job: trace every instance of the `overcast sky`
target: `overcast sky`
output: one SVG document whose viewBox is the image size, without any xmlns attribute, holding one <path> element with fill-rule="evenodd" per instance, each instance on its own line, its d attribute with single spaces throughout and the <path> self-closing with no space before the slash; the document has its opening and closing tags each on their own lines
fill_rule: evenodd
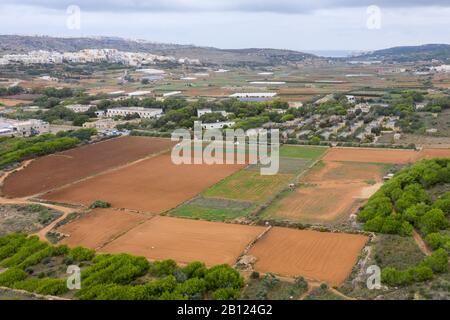
<svg viewBox="0 0 450 320">
<path fill-rule="evenodd" d="M 0 34 L 42 34 L 56 36 L 114 36 L 163 42 L 232 48 L 261 47 L 282 48 L 300 50 L 370 50 L 402 45 L 413 45 L 431 43 L 450 43 L 450 0 L 247 0 L 71 0 L 24 0 L 18 1 L 0 0 Z M 67 27 L 67 21 L 74 21 L 67 12 L 68 5 L 76 5 L 81 9 L 80 28 L 71 29 Z M 380 16 L 376 9 L 367 9 L 375 4 L 380 10 Z"/>
</svg>

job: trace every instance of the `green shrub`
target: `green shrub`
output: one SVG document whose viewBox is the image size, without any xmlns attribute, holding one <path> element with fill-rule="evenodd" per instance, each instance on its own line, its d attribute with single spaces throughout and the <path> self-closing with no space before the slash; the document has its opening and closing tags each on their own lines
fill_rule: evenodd
<svg viewBox="0 0 450 320">
<path fill-rule="evenodd" d="M 71 249 L 70 250 L 67 255 L 66 259 L 69 259 L 73 261 L 90 261 L 94 258 L 95 254 L 95 250 L 90 249 L 81 247 L 78 246 Z"/>
<path fill-rule="evenodd" d="M 107 202 L 99 200 L 95 200 L 89 207 L 90 209 L 101 208 L 110 208 L 111 206 L 111 204 Z"/>
<path fill-rule="evenodd" d="M 23 280 L 27 277 L 27 273 L 21 269 L 17 268 L 9 268 L 9 269 L 0 274 L 0 286 L 11 287 L 15 282 Z"/>
</svg>

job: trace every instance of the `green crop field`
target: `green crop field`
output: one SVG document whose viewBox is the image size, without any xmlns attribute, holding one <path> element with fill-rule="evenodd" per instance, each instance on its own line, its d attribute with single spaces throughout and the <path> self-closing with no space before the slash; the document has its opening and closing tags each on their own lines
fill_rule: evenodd
<svg viewBox="0 0 450 320">
<path fill-rule="evenodd" d="M 248 201 L 254 201 L 259 203 L 263 203 L 286 187 L 295 177 L 295 175 L 289 174 L 265 175 L 261 175 L 259 171 L 249 170 L 242 170 L 223 180 L 209 189 L 204 194 L 205 197 L 210 197 L 235 200 Z"/>
<path fill-rule="evenodd" d="M 316 159 L 323 155 L 326 152 L 328 148 L 324 147 L 297 146 L 287 145 L 283 145 L 280 149 L 280 157 L 298 158 L 309 159 Z"/>
<path fill-rule="evenodd" d="M 208 198 L 202 198 L 200 197 L 169 212 L 170 216 L 187 218 L 208 220 L 211 221 L 229 221 L 237 218 L 246 216 L 255 208 L 254 204 L 247 202 L 235 201 L 222 199 Z"/>
</svg>

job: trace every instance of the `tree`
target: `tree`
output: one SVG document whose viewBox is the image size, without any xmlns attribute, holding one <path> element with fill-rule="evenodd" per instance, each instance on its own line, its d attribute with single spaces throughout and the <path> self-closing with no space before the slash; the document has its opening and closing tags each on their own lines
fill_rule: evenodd
<svg viewBox="0 0 450 320">
<path fill-rule="evenodd" d="M 419 220 L 419 227 L 421 231 L 425 234 L 436 232 L 443 229 L 447 228 L 449 223 L 445 215 L 442 210 L 438 209 L 434 209 L 430 210 L 422 216 Z"/>
<path fill-rule="evenodd" d="M 207 286 L 209 290 L 215 290 L 221 288 L 232 288 L 237 289 L 241 288 L 244 284 L 244 280 L 237 270 L 232 268 L 228 265 L 219 265 L 214 267 L 213 267 L 208 270 L 205 275 L 205 279 Z"/>
<path fill-rule="evenodd" d="M 435 251 L 429 256 L 424 259 L 423 264 L 425 266 L 431 267 L 430 268 L 435 272 L 440 273 L 447 272 L 448 270 L 448 254 L 446 250 L 442 249 L 439 249 Z"/>
</svg>

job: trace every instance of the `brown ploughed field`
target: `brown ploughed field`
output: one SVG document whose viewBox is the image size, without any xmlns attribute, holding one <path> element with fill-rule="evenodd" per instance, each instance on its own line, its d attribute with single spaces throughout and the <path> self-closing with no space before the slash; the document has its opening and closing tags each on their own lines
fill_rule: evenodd
<svg viewBox="0 0 450 320">
<path fill-rule="evenodd" d="M 326 155 L 323 158 L 323 160 L 330 161 L 351 161 L 356 162 L 379 163 L 406 164 L 414 161 L 417 156 L 417 152 L 412 150 L 403 150 L 381 149 L 374 149 L 366 148 L 368 149 L 358 148 L 330 148 Z"/>
<path fill-rule="evenodd" d="M 288 277 L 303 276 L 307 279 L 326 282 L 332 286 L 338 286 L 346 279 L 351 272 L 352 268 L 357 261 L 358 256 L 368 240 L 368 237 L 360 235 L 337 233 L 329 233 L 305 230 L 298 230 L 275 227 L 257 242 L 254 247 L 250 250 L 249 254 L 257 258 L 255 269 L 262 273 L 273 272 Z"/>
<path fill-rule="evenodd" d="M 298 188 L 286 197 L 282 199 L 274 207 L 269 209 L 268 214 L 273 217 L 308 223 L 327 223 L 336 221 L 349 216 L 365 200 L 369 198 L 382 185 L 383 165 L 368 163 L 344 162 L 322 161 L 308 172 L 301 180 L 309 185 Z"/>
<path fill-rule="evenodd" d="M 113 207 L 130 209 L 159 214 L 173 208 L 197 195 L 197 194 L 244 167 L 246 165 L 208 165 L 204 164 L 198 165 L 174 165 L 169 154 L 163 154 L 114 171 L 99 175 L 79 182 L 64 188 L 47 193 L 42 198 L 48 200 L 64 203 L 88 205 L 97 200 L 103 200 L 111 203 Z"/>
<path fill-rule="evenodd" d="M 67 236 L 67 238 L 64 238 L 61 243 L 71 246 L 82 246 L 94 249 L 98 248 L 139 224 L 147 219 L 147 216 L 140 214 L 122 211 L 118 211 L 111 209 L 96 209 L 82 215 L 83 216 L 76 220 L 57 229 L 57 231 Z"/>
<path fill-rule="evenodd" d="M 2 190 L 3 194 L 8 197 L 23 197 L 38 194 L 79 180 L 99 173 L 118 166 L 123 165 L 162 151 L 169 149 L 175 143 L 167 139 L 128 136 L 113 139 L 89 145 L 39 158 L 33 161 L 25 168 L 10 175 L 4 182 Z"/>
<path fill-rule="evenodd" d="M 450 149 L 446 149 L 442 148 L 444 149 L 422 149 L 418 156 L 419 158 L 419 160 L 426 159 L 439 158 L 443 158 L 450 157 Z"/>
<path fill-rule="evenodd" d="M 152 260 L 172 259 L 183 264 L 195 261 L 201 261 L 210 266 L 227 263 L 233 265 L 238 257 L 249 243 L 264 231 L 265 227 L 250 226 L 231 224 L 157 216 L 131 230 L 102 248 L 100 252 L 111 253 L 127 253 L 146 257 Z"/>
</svg>

